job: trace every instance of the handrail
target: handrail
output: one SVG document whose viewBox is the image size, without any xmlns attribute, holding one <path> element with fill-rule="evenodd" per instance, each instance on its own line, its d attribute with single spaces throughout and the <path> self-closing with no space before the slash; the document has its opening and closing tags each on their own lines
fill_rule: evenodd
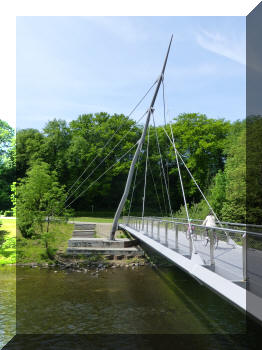
<svg viewBox="0 0 262 350">
<path fill-rule="evenodd" d="M 223 231 L 238 233 L 242 233 L 242 234 L 246 233 L 246 231 L 234 229 L 223 228 L 215 226 L 215 227 L 199 225 L 200 224 L 194 224 L 194 226 L 202 228 L 206 228 L 218 230 Z M 148 219 L 156 221 L 159 221 L 165 223 L 165 222 L 170 223 L 174 223 L 184 225 L 188 225 L 188 223 L 176 221 L 166 220 L 160 219 L 153 217 L 143 217 L 145 218 L 134 216 L 130 216 L 130 218 L 133 218 L 141 220 L 144 219 L 144 220 Z"/>
<path fill-rule="evenodd" d="M 201 254 L 201 248 L 197 247 L 196 251 L 193 250 L 192 240 L 188 238 L 186 233 L 186 237 L 188 240 L 188 246 L 186 247 L 185 243 L 181 243 L 179 233 L 179 224 L 188 227 L 188 223 L 174 220 L 168 220 L 161 218 L 151 217 L 123 216 L 122 219 L 123 224 L 138 231 L 141 229 L 141 225 L 145 220 L 146 229 L 145 233 L 143 229 L 141 232 L 147 235 L 151 238 L 163 244 L 167 247 L 169 247 L 169 225 L 171 225 L 173 240 L 173 249 L 179 252 L 182 249 L 184 256 L 189 256 L 191 260 L 196 255 L 192 253 Z M 194 226 L 206 231 L 209 237 L 209 241 L 210 248 L 208 253 L 209 261 L 205 257 L 198 256 L 196 261 L 200 261 L 198 263 L 212 266 L 213 269 L 217 263 L 220 263 L 215 252 L 218 241 L 214 231 L 224 232 L 227 238 L 225 243 L 233 246 L 232 249 L 236 247 L 241 248 L 241 266 L 242 282 L 246 282 L 247 278 L 246 264 L 247 242 L 248 232 L 242 230 L 226 228 L 205 226 L 194 223 Z M 160 224 L 164 223 L 164 229 L 160 238 Z M 234 239 L 237 238 L 238 244 L 230 238 L 230 233 L 235 235 Z M 204 243 L 201 231 L 196 234 L 200 234 L 202 243 Z M 226 260 L 222 262 L 225 264 L 231 263 Z M 185 233 L 183 229 L 180 229 L 180 233 Z M 259 235 L 253 232 L 250 234 Z M 189 254 L 184 250 L 188 249 Z M 173 234 L 175 229 L 175 236 Z"/>
<path fill-rule="evenodd" d="M 251 224 L 237 223 L 228 222 L 220 221 L 220 223 L 225 225 L 236 226 L 248 227 L 261 228 L 262 230 L 262 225 Z M 187 219 L 185 218 L 181 218 L 173 217 L 173 219 L 183 220 L 187 221 Z M 203 220 L 197 219 L 191 219 L 194 223 L 194 221 L 203 222 Z M 157 218 L 161 219 L 161 217 L 158 217 L 150 216 L 147 218 Z M 168 220 L 172 220 L 170 219 L 172 218 L 168 219 Z"/>
<path fill-rule="evenodd" d="M 262 233 L 254 232 L 250 231 L 234 229 L 224 228 L 224 227 L 222 228 L 217 226 L 213 227 L 200 225 L 198 224 L 194 224 L 194 226 L 202 228 L 214 229 L 219 231 L 228 232 L 238 233 L 245 234 L 245 233 L 253 235 L 262 236 Z M 188 225 L 188 223 L 186 222 L 178 221 L 163 219 L 156 217 L 144 217 L 144 220 L 147 219 L 164 222 L 173 223 L 184 225 Z M 130 218 L 133 218 L 142 219 L 142 217 L 134 216 L 130 216 Z M 176 219 L 175 217 L 174 219 Z"/>
</svg>

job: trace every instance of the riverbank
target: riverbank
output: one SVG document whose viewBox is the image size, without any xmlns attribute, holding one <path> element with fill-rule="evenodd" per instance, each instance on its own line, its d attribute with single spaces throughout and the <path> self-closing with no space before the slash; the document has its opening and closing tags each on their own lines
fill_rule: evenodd
<svg viewBox="0 0 262 350">
<path fill-rule="evenodd" d="M 0 225 L 0 265 L 13 264 L 17 263 L 16 262 L 16 220 L 12 220 L 5 218 L 1 218 L 0 221 L 3 225 Z"/>
<path fill-rule="evenodd" d="M 30 239 L 22 237 L 21 233 L 17 230 L 17 247 L 8 247 L 2 244 L 0 252 L 0 265 L 7 265 L 15 264 L 18 266 L 29 266 L 35 268 L 49 268 L 57 270 L 78 271 L 84 272 L 88 269 L 93 270 L 120 267 L 125 267 L 136 268 L 148 264 L 148 259 L 144 257 L 135 257 L 127 259 L 119 259 L 122 257 L 117 257 L 113 260 L 111 256 L 96 255 L 84 256 L 82 255 L 74 256 L 66 254 L 66 250 L 74 228 L 74 224 L 53 222 L 50 225 L 47 237 L 39 232 Z M 15 245 L 16 227 L 16 220 L 3 220 L 1 228 L 5 241 L 11 238 Z M 123 238 L 123 233 L 117 232 L 117 238 Z M 91 218 L 94 222 L 97 218 Z M 45 226 L 43 231 L 45 233 Z"/>
</svg>

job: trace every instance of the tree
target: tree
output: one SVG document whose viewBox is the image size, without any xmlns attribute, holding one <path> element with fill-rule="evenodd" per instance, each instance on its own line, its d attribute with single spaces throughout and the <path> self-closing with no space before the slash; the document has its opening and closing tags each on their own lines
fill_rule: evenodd
<svg viewBox="0 0 262 350">
<path fill-rule="evenodd" d="M 9 209 L 11 207 L 10 194 L 10 186 L 13 181 L 15 181 L 15 146 L 14 129 L 8 125 L 8 123 L 0 119 L 0 209 L 5 210 Z"/>
<path fill-rule="evenodd" d="M 222 212 L 223 220 L 237 222 L 246 222 L 246 130 L 243 128 L 239 135 L 235 139 L 231 144 L 231 146 L 228 152 L 226 164 L 224 173 L 226 185 L 225 188 L 225 201 L 223 205 Z"/>
<path fill-rule="evenodd" d="M 224 169 L 225 161 L 224 149 L 227 137 L 230 131 L 230 122 L 220 119 L 215 119 L 209 118 L 205 115 L 196 113 L 184 113 L 175 118 L 172 127 L 177 150 L 179 151 L 188 167 L 202 190 L 205 191 L 211 184 L 214 177 L 218 171 Z M 176 165 L 173 146 L 169 144 L 168 151 L 163 155 L 168 159 L 169 167 L 170 183 L 176 184 L 171 187 L 171 194 L 172 198 L 176 198 L 175 209 L 179 209 L 183 202 L 179 179 L 177 166 Z M 188 204 L 198 203 L 201 199 L 201 195 L 188 174 L 181 164 L 183 182 L 187 198 Z M 165 146 L 166 135 L 161 131 L 159 138 L 163 149 L 168 148 Z M 171 138 L 170 127 L 167 125 L 166 129 Z"/>
<path fill-rule="evenodd" d="M 17 131 L 16 140 L 16 166 L 17 178 L 23 178 L 26 174 L 26 172 L 35 161 L 45 161 L 44 155 L 42 149 L 43 144 L 44 140 L 44 136 L 41 132 L 36 129 L 28 128 L 30 129 L 22 129 Z"/>
<path fill-rule="evenodd" d="M 255 115 L 247 117 L 246 128 L 246 145 L 247 149 L 246 170 L 246 195 L 247 219 L 247 223 L 252 224 L 262 224 L 262 115 Z"/>
<path fill-rule="evenodd" d="M 27 172 L 25 178 L 20 181 L 17 186 L 17 216 L 18 220 L 17 223 L 22 235 L 27 238 L 32 237 L 40 226 L 41 233 L 43 233 L 43 222 L 47 219 L 47 232 L 48 230 L 49 224 L 51 217 L 60 216 L 64 215 L 64 203 L 66 198 L 66 194 L 64 190 L 64 186 L 60 186 L 57 180 L 57 175 L 56 171 L 51 171 L 49 164 L 42 162 L 36 162 Z"/>
<path fill-rule="evenodd" d="M 11 185 L 11 198 L 10 198 L 13 205 L 13 207 L 11 209 L 13 213 L 13 216 L 16 216 L 16 196 L 17 198 L 16 193 L 16 182 L 13 182 Z"/>
</svg>

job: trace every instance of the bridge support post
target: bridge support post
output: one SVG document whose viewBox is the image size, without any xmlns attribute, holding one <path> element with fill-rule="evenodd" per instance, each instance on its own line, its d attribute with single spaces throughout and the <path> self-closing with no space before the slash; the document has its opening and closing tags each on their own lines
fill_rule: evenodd
<svg viewBox="0 0 262 350">
<path fill-rule="evenodd" d="M 166 221 L 165 226 L 165 243 L 167 247 L 168 245 L 168 224 Z"/>
<path fill-rule="evenodd" d="M 175 249 L 178 250 L 178 226 L 179 225 L 175 224 Z"/>
<path fill-rule="evenodd" d="M 153 239 L 153 230 L 154 220 L 152 220 L 151 223 L 151 236 Z"/>
<path fill-rule="evenodd" d="M 215 265 L 214 250 L 214 230 L 211 230 L 210 235 L 210 262 L 211 266 L 214 266 Z"/>
<path fill-rule="evenodd" d="M 192 238 L 192 232 L 190 232 L 189 235 L 189 254 L 191 257 L 193 249 Z"/>
<path fill-rule="evenodd" d="M 157 228 L 157 240 L 160 241 L 160 221 L 158 221 Z"/>
<path fill-rule="evenodd" d="M 246 253 L 247 255 L 247 248 L 246 233 L 245 233 L 242 238 L 242 252 L 243 268 L 243 281 L 246 281 L 247 279 L 247 266 L 246 261 L 247 257 Z"/>
</svg>

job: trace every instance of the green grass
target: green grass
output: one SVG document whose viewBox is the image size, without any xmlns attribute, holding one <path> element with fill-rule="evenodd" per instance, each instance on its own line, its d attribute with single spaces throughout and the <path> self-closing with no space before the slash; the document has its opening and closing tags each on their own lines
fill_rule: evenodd
<svg viewBox="0 0 262 350">
<path fill-rule="evenodd" d="M 12 264 L 16 263 L 16 250 L 15 246 L 16 226 L 16 220 L 1 219 L 2 224 L 0 227 L 0 265 Z"/>
<path fill-rule="evenodd" d="M 108 218 L 92 217 L 74 217 L 69 219 L 71 220 L 69 221 L 77 221 L 81 222 L 80 221 L 86 222 L 103 223 L 113 223 L 113 218 Z"/>
<path fill-rule="evenodd" d="M 28 263 L 32 262 L 36 263 L 51 262 L 50 258 L 47 254 L 45 243 L 42 238 L 40 234 L 36 235 L 33 239 L 24 239 L 18 231 L 17 236 L 17 263 Z M 71 237 L 74 226 L 73 224 L 61 223 L 51 223 L 49 231 L 50 235 L 50 238 L 48 242 L 49 247 L 53 254 L 60 253 L 65 253 L 67 247 L 68 241 Z"/>
</svg>

